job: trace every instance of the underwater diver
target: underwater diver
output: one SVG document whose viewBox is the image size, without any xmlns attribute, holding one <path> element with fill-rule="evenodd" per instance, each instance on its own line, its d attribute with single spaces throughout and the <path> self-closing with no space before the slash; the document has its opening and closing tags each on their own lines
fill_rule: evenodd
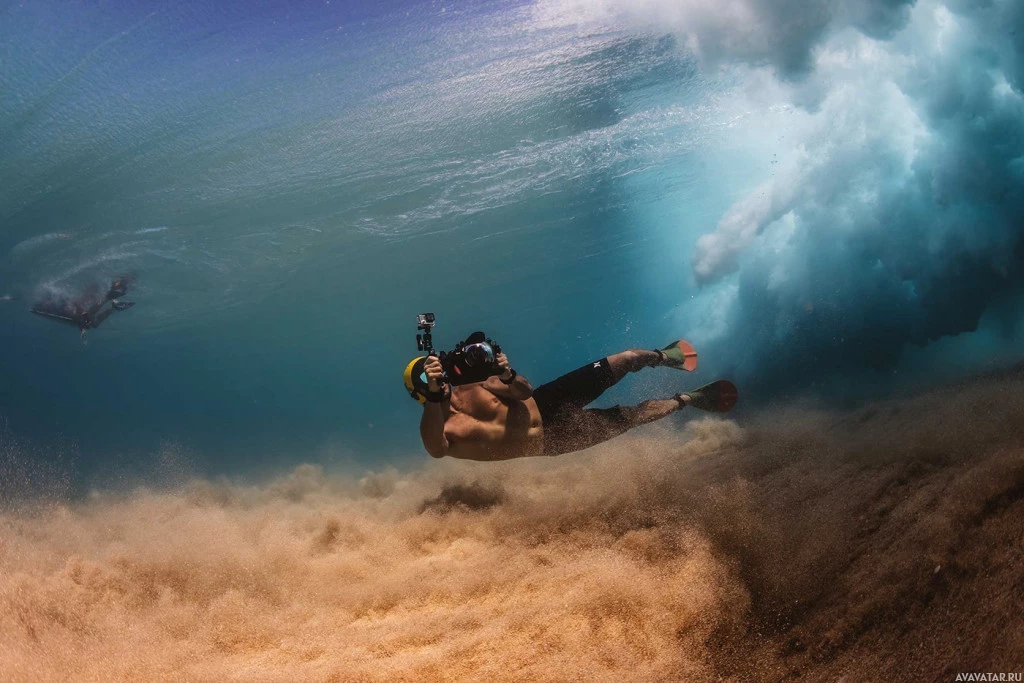
<svg viewBox="0 0 1024 683">
<path fill-rule="evenodd" d="M 630 349 L 598 360 L 534 389 L 528 380 L 511 368 L 507 356 L 498 349 L 494 354 L 495 374 L 480 382 L 454 385 L 448 381 L 442 359 L 433 354 L 413 360 L 406 369 L 405 384 L 412 397 L 425 405 L 419 429 L 423 443 L 430 456 L 486 461 L 545 455 L 552 456 L 582 450 L 616 437 L 637 426 L 655 421 L 688 406 L 711 412 L 728 412 L 737 401 L 736 387 L 728 380 L 719 380 L 693 391 L 679 393 L 670 398 L 647 400 L 636 406 L 616 406 L 609 408 L 584 408 L 626 375 L 650 367 L 666 367 L 689 371 L 696 369 L 697 355 L 690 344 L 680 339 L 659 350 Z M 481 332 L 470 337 L 478 342 L 484 338 Z"/>
<path fill-rule="evenodd" d="M 73 299 L 47 300 L 35 304 L 30 310 L 35 314 L 76 326 L 80 329 L 81 339 L 85 343 L 87 330 L 98 328 L 114 311 L 124 311 L 134 306 L 134 302 L 127 302 L 118 300 L 126 295 L 132 279 L 124 275 L 112 281 L 110 288 L 101 298 L 95 290 L 89 291 Z"/>
</svg>

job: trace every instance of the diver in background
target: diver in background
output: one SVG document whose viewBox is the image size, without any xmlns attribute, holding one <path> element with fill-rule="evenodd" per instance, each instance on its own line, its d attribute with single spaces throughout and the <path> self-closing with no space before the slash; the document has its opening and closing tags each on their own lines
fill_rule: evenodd
<svg viewBox="0 0 1024 683">
<path fill-rule="evenodd" d="M 582 450 L 616 437 L 635 427 L 655 421 L 687 406 L 713 412 L 727 412 L 736 404 L 736 387 L 726 380 L 719 380 L 696 390 L 677 394 L 671 398 L 647 400 L 636 406 L 618 406 L 600 409 L 585 407 L 629 373 L 649 367 L 667 367 L 689 371 L 696 369 L 697 356 L 689 342 L 678 340 L 659 350 L 630 349 L 588 364 L 536 389 L 527 380 L 512 369 L 504 353 L 496 352 L 493 358 L 503 373 L 489 377 L 484 381 L 454 386 L 445 384 L 445 370 L 438 356 L 430 355 L 423 359 L 422 374 L 410 379 L 407 368 L 406 389 L 425 406 L 420 425 L 421 438 L 428 453 L 435 458 L 446 456 L 469 460 L 492 461 L 543 455 L 551 456 Z"/>
<path fill-rule="evenodd" d="M 85 343 L 87 330 L 98 328 L 114 311 L 124 311 L 133 306 L 135 302 L 124 302 L 118 300 L 127 294 L 131 278 L 123 276 L 113 280 L 107 293 L 102 297 L 98 297 L 96 291 L 87 292 L 73 299 L 63 299 L 55 301 L 51 299 L 32 305 L 31 312 L 49 318 L 77 326 L 80 330 L 82 342 Z"/>
</svg>

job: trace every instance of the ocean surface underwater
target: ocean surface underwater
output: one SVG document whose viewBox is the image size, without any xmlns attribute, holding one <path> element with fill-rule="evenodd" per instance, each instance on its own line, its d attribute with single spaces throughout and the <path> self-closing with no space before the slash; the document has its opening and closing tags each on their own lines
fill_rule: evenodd
<svg viewBox="0 0 1024 683">
<path fill-rule="evenodd" d="M 0 627 L 0 678 L 12 680 L 790 680 L 952 680 L 960 670 L 1021 671 L 1024 624 L 1009 598 L 1024 582 L 1024 374 L 1024 4 L 1016 0 L 673 0 L 606 0 L 176 3 L 0 1 Z M 688 338 L 701 356 L 696 373 L 646 369 L 605 393 L 599 405 L 632 404 L 728 377 L 740 388 L 740 406 L 725 419 L 681 413 L 585 453 L 496 464 L 430 460 L 418 439 L 419 410 L 399 378 L 416 351 L 416 313 L 435 312 L 434 344 L 445 349 L 481 328 L 535 386 L 615 351 Z M 33 303 L 106 286 L 117 276 L 132 275 L 131 307 L 87 334 L 29 312 Z"/>
</svg>

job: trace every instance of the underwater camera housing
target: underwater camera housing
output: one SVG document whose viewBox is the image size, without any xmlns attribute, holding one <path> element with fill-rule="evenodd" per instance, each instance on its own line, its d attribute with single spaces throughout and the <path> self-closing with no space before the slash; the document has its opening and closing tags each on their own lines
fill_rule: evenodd
<svg viewBox="0 0 1024 683">
<path fill-rule="evenodd" d="M 467 339 L 456 344 L 452 351 L 438 353 L 433 349 L 431 331 L 435 323 L 434 313 L 424 313 L 417 316 L 418 329 L 421 333 L 416 334 L 418 350 L 438 357 L 444 370 L 446 381 L 453 386 L 468 384 L 483 381 L 492 376 L 504 373 L 497 361 L 497 355 L 502 352 L 500 346 L 485 336 L 483 332 L 474 332 Z"/>
</svg>

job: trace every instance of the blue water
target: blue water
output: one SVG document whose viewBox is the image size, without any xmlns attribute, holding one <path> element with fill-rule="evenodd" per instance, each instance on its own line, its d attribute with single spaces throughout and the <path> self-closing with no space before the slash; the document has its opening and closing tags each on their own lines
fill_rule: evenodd
<svg viewBox="0 0 1024 683">
<path fill-rule="evenodd" d="M 378 464 L 422 457 L 417 434 L 418 408 L 404 395 L 398 375 L 415 352 L 415 314 L 436 312 L 435 342 L 444 348 L 479 327 L 502 344 L 515 368 L 537 383 L 629 345 L 650 348 L 686 335 L 702 355 L 697 377 L 647 373 L 609 392 L 608 403 L 665 395 L 723 375 L 738 383 L 747 409 L 804 393 L 841 404 L 1020 361 L 1024 186 L 1024 13 L 1019 2 L 815 2 L 818 13 L 748 1 L 741 21 L 692 3 L 539 2 L 71 3 L 0 3 L 0 297 L 0 409 L 5 431 L 45 458 L 58 451 L 82 479 L 134 476 L 151 468 L 154 453 L 175 448 L 199 471 L 242 474 L 308 461 Z M 104 283 L 119 273 L 136 274 L 135 309 L 111 318 L 82 345 L 75 331 L 27 313 L 34 299 Z"/>
</svg>

